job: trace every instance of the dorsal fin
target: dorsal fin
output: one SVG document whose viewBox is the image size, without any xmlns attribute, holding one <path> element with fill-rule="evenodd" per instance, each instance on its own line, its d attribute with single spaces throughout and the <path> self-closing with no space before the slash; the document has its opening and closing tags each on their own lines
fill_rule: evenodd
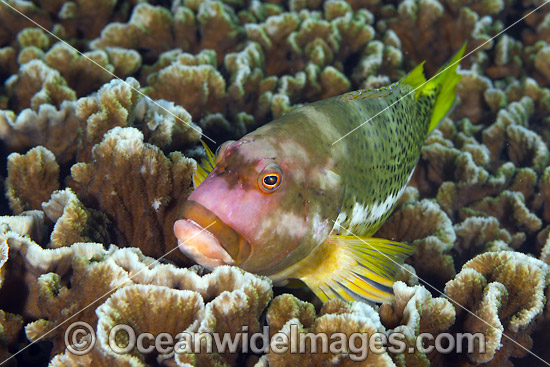
<svg viewBox="0 0 550 367">
<path fill-rule="evenodd" d="M 393 93 L 393 89 L 399 85 L 398 81 L 390 85 L 378 88 L 366 90 L 358 90 L 347 93 L 342 96 L 345 101 L 350 101 L 358 99 L 374 98 L 378 98 L 385 97 Z"/>
<path fill-rule="evenodd" d="M 214 168 L 216 163 L 216 159 L 215 155 L 204 141 L 201 138 L 201 142 L 205 150 L 207 155 L 207 159 L 203 159 L 200 164 L 197 164 L 197 168 L 193 176 L 193 182 L 195 188 L 199 186 Z"/>
</svg>

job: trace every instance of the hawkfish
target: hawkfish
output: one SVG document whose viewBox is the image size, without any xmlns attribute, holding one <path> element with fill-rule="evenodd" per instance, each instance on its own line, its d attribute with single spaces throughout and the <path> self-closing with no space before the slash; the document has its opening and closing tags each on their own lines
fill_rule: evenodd
<svg viewBox="0 0 550 367">
<path fill-rule="evenodd" d="M 194 178 L 195 189 L 182 207 L 180 218 L 173 224 L 180 251 L 209 270 L 221 265 L 234 265 L 250 272 L 270 277 L 275 285 L 284 285 L 296 279 L 301 280 L 324 302 L 333 298 L 374 302 L 392 301 L 392 284 L 402 264 L 415 251 L 410 244 L 372 237 L 392 212 L 412 176 L 426 137 L 450 111 L 456 98 L 455 88 L 461 77 L 455 71 L 466 47 L 462 48 L 434 77 L 427 81 L 421 64 L 394 84 L 376 89 L 354 91 L 299 107 L 246 135 L 237 141 L 226 141 L 214 155 L 204 143 L 209 158 L 198 166 Z"/>
</svg>

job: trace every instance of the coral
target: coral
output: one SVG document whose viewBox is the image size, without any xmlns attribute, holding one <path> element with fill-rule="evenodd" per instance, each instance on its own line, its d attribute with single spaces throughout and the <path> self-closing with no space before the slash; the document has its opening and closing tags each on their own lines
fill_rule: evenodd
<svg viewBox="0 0 550 367">
<path fill-rule="evenodd" d="M 362 336 L 360 333 L 366 333 L 370 336 L 376 333 L 381 333 L 385 331 L 376 312 L 372 307 L 360 302 L 345 303 L 338 300 L 329 301 L 322 307 L 317 317 L 312 305 L 301 301 L 294 296 L 283 295 L 274 299 L 268 309 L 266 318 L 271 328 L 270 332 L 285 335 L 289 346 L 294 345 L 295 349 L 292 353 L 292 347 L 288 347 L 280 352 L 272 350 L 266 354 L 266 359 L 269 365 L 285 365 L 326 366 L 336 363 L 341 366 L 372 366 L 395 366 L 387 352 L 377 353 L 366 353 L 368 340 L 364 340 L 350 335 Z M 293 341 L 293 337 L 298 337 L 301 333 L 311 333 L 319 335 L 326 335 L 327 339 L 333 341 L 344 338 L 351 344 L 344 343 L 338 348 L 327 350 L 322 349 L 322 338 L 300 338 Z"/>
<path fill-rule="evenodd" d="M 434 281 L 444 282 L 452 278 L 455 274 L 453 259 L 449 253 L 456 238 L 451 222 L 447 216 L 436 203 L 427 200 L 417 201 L 405 202 L 400 206 L 376 234 L 377 237 L 386 238 L 398 241 L 411 243 L 415 250 L 410 260 L 419 276 Z"/>
<path fill-rule="evenodd" d="M 263 22 L 259 24 L 250 23 L 245 26 L 246 33 L 249 40 L 257 42 L 262 48 L 264 52 L 266 61 L 265 68 L 267 75 L 279 75 L 287 73 L 294 65 L 298 67 L 286 41 L 290 34 L 298 29 L 300 21 L 297 15 L 293 13 L 284 13 L 279 15 L 275 15 L 268 18 Z M 283 58 L 276 56 L 281 54 L 286 56 Z M 296 68 L 301 70 L 301 67 Z"/>
<path fill-rule="evenodd" d="M 225 54 L 235 49 L 237 45 L 244 37 L 244 31 L 242 26 L 238 23 L 238 19 L 233 9 L 225 4 L 221 1 L 215 1 L 209 0 L 200 3 L 196 17 L 198 22 L 201 41 L 200 46 L 203 49 L 212 49 L 216 51 L 218 56 L 218 62 L 222 61 Z"/>
<path fill-rule="evenodd" d="M 536 319 L 542 314 L 545 302 L 544 290 L 550 282 L 548 265 L 539 260 L 517 252 L 502 251 L 485 253 L 477 256 L 465 264 L 456 278 L 448 282 L 445 288 L 445 293 L 453 303 L 457 303 L 457 316 L 463 324 L 463 330 L 467 332 L 481 332 L 485 335 L 486 347 L 484 353 L 477 344 L 474 353 L 468 354 L 468 358 L 475 363 L 489 362 L 493 365 L 511 365 L 508 358 L 525 356 L 532 343 L 530 336 Z"/>
<path fill-rule="evenodd" d="M 226 82 L 217 69 L 210 65 L 187 66 L 176 63 L 172 64 L 161 70 L 155 75 L 148 78 L 149 87 L 144 90 L 147 95 L 154 99 L 163 99 L 171 101 L 182 106 L 196 119 L 201 117 L 208 113 L 223 112 L 223 103 L 219 102 L 224 100 L 226 95 Z"/>
<path fill-rule="evenodd" d="M 401 333 L 406 337 L 403 341 L 407 346 L 408 350 L 414 350 L 414 353 L 402 353 L 394 355 L 393 358 L 397 365 L 401 365 L 406 366 L 417 365 L 430 366 L 427 354 L 415 347 L 418 335 L 425 333 L 429 333 L 435 338 L 440 333 L 450 328 L 453 324 L 455 320 L 455 310 L 450 302 L 444 298 L 433 298 L 428 290 L 421 286 L 408 287 L 404 282 L 396 282 L 393 287 L 395 298 L 394 304 L 385 303 L 381 305 L 379 312 L 381 322 L 387 328 L 392 330 L 389 332 Z"/>
<path fill-rule="evenodd" d="M 64 27 L 68 29 L 73 28 L 76 29 L 70 33 L 79 32 L 84 34 L 88 38 L 97 36 L 109 21 L 111 15 L 117 3 L 115 0 L 88 1 L 76 0 L 78 1 L 58 2 L 63 5 L 58 9 L 57 16 L 63 20 Z M 49 4 L 51 7 L 53 4 Z"/>
<path fill-rule="evenodd" d="M 44 62 L 49 66 L 59 71 L 62 77 L 66 80 L 68 85 L 76 92 L 77 96 L 83 96 L 97 89 L 112 78 L 112 74 L 115 67 L 109 63 L 109 55 L 104 51 L 91 51 L 80 54 L 72 47 L 63 42 L 58 42 L 51 47 L 43 57 Z"/>
<path fill-rule="evenodd" d="M 460 215 L 461 219 L 467 218 L 473 216 L 492 216 L 497 217 L 501 226 L 511 232 L 511 242 L 513 248 L 517 247 L 525 241 L 527 235 L 531 234 L 540 229 L 542 224 L 541 220 L 526 207 L 523 195 L 519 192 L 515 192 L 506 190 L 496 197 L 489 197 L 475 203 L 461 210 Z"/>
<path fill-rule="evenodd" d="M 268 101 L 276 85 L 276 77 L 270 77 L 266 78 L 263 71 L 263 66 L 265 62 L 264 52 L 258 43 L 254 42 L 250 42 L 241 52 L 235 53 L 229 53 L 225 58 L 224 65 L 230 74 L 230 82 L 227 89 L 230 98 L 237 103 L 240 109 L 249 113 L 253 113 L 256 119 L 262 119 L 266 117 L 270 107 Z"/>
<path fill-rule="evenodd" d="M 500 227 L 498 219 L 491 217 L 469 217 L 454 226 L 455 233 L 457 237 L 454 247 L 461 257 L 469 259 L 478 254 L 496 248 L 506 247 L 512 243 L 512 236 L 507 230 Z"/>
<path fill-rule="evenodd" d="M 39 242 L 44 238 L 44 213 L 38 210 L 30 210 L 21 213 L 20 215 L 14 216 L 4 216 L 0 217 L 0 233 L 12 232 L 24 236 L 29 236 Z M 7 255 L 5 258 L 2 256 L 7 254 L 8 249 L 3 247 L 1 259 L 2 265 L 8 259 Z"/>
<path fill-rule="evenodd" d="M 144 60 L 153 60 L 162 52 L 172 48 L 174 45 L 174 39 L 171 31 L 173 20 L 171 13 L 163 7 L 143 3 L 138 5 L 134 8 L 129 22 L 125 24 L 119 23 L 112 23 L 107 25 L 101 32 L 101 36 L 92 42 L 90 46 L 94 49 L 103 49 L 107 47 L 121 47 L 127 49 L 140 49 Z"/>
<path fill-rule="evenodd" d="M 402 62 L 402 54 L 400 48 L 400 42 L 393 31 L 389 30 L 386 34 L 384 42 L 377 40 L 371 40 L 365 48 L 364 55 L 355 67 L 351 76 L 352 81 L 362 89 L 367 89 L 378 88 L 390 84 L 392 79 L 393 81 L 404 74 L 399 68 Z"/>
<path fill-rule="evenodd" d="M 72 166 L 70 185 L 77 195 L 87 207 L 97 208 L 106 214 L 113 224 L 115 230 L 112 236 L 118 245 L 139 247 L 145 254 L 159 258 L 166 255 L 168 259 L 184 260 L 179 251 L 175 251 L 177 243 L 173 233 L 173 225 L 183 202 L 190 193 L 192 176 L 196 166 L 195 162 L 178 152 L 171 153 L 168 158 L 157 147 L 143 142 L 143 134 L 135 128 L 125 128 L 115 127 L 108 132 L 101 143 L 94 148 L 91 163 L 78 163 Z"/>
<path fill-rule="evenodd" d="M 1 292 L 0 308 L 12 312 L 16 312 L 27 318 L 36 318 L 41 312 L 37 304 L 38 295 L 37 284 L 38 277 L 47 272 L 54 271 L 64 275 L 69 268 L 74 255 L 88 256 L 102 248 L 101 244 L 77 244 L 70 247 L 65 247 L 57 249 L 43 249 L 34 241 L 41 241 L 44 230 L 44 214 L 40 211 L 23 212 L 19 217 L 1 217 L 4 228 L 0 234 L 0 242 L 6 244 L 9 249 L 9 258 L 2 268 L 4 283 Z"/>
<path fill-rule="evenodd" d="M 0 8 L 0 45 L 3 45 L 14 40 L 19 32 L 27 27 L 34 27 L 35 25 L 26 19 L 21 17 L 20 13 L 48 29 L 52 27 L 52 22 L 49 16 L 37 5 L 31 2 L 15 0 L 8 0 L 3 2 Z"/>
<path fill-rule="evenodd" d="M 3 362 L 6 362 L 7 359 L 11 357 L 11 354 L 7 350 L 13 347 L 17 341 L 17 335 L 23 327 L 23 320 L 21 316 L 15 314 L 7 313 L 1 310 L 0 311 L 0 357 Z"/>
<path fill-rule="evenodd" d="M 527 60 L 533 64 L 529 65 L 534 69 L 534 77 L 541 85 L 546 86 L 550 86 L 550 68 L 547 61 L 550 56 L 550 46 L 548 42 L 540 41 L 535 44 L 536 45 L 526 47 L 525 52 L 527 55 Z"/>
<path fill-rule="evenodd" d="M 462 118 L 466 117 L 474 124 L 481 122 L 487 117 L 486 109 L 487 99 L 496 97 L 493 96 L 489 97 L 486 91 L 494 90 L 493 85 L 490 79 L 479 74 L 472 70 L 461 70 L 459 73 L 461 77 L 456 89 L 457 94 L 460 98 L 461 102 L 453 113 L 455 116 Z M 498 102 L 494 104 L 501 105 Z"/>
<path fill-rule="evenodd" d="M 9 76 L 16 73 L 18 68 L 16 57 L 16 50 L 12 47 L 11 46 L 0 48 L 0 80 L 3 81 Z M 6 106 L 1 106 L 2 108 L 6 108 Z"/>
<path fill-rule="evenodd" d="M 48 247 L 53 248 L 71 245 L 78 242 L 94 242 L 110 244 L 110 236 L 108 230 L 110 222 L 104 214 L 97 210 L 85 208 L 74 193 L 69 189 L 53 192 L 49 201 L 42 203 L 43 210 L 47 217 L 55 224 L 52 232 L 50 236 L 51 241 Z"/>
<path fill-rule="evenodd" d="M 76 99 L 75 92 L 67 86 L 66 80 L 62 77 L 58 71 L 49 67 L 40 60 L 32 60 L 21 66 L 17 75 L 6 82 L 6 86 L 8 90 L 8 95 L 11 97 L 14 108 L 17 112 L 30 107 L 36 112 L 42 104 L 51 104 L 59 108 L 63 101 L 72 101 Z"/>
<path fill-rule="evenodd" d="M 8 255 L 9 249 L 6 243 L 4 242 L 0 244 L 0 289 L 4 281 L 4 273 L 2 269 L 2 268 L 8 259 Z M 2 220 L 2 226 L 6 226 L 6 222 L 4 224 Z M 3 231 L 6 231 L 8 229 L 2 228 Z M 0 218 L 0 222 L 2 219 L 4 218 Z"/>
<path fill-rule="evenodd" d="M 198 142 L 201 136 L 201 129 L 191 121 L 191 115 L 184 108 L 173 103 L 162 100 L 153 101 L 147 98 L 142 98 L 136 105 L 134 111 L 134 126 L 140 128 L 144 133 L 144 139 L 151 144 L 155 145 L 163 149 L 173 150 L 182 148 Z"/>
<path fill-rule="evenodd" d="M 20 48 L 35 47 L 44 51 L 49 48 L 50 41 L 47 34 L 43 30 L 39 28 L 26 28 L 17 34 L 17 43 Z"/>
<path fill-rule="evenodd" d="M 79 99 L 77 103 L 76 114 L 79 119 L 83 122 L 84 135 L 82 139 L 82 146 L 78 158 L 79 161 L 89 161 L 91 157 L 91 152 L 94 145 L 101 142 L 105 134 L 111 129 L 118 126 L 123 127 L 127 126 L 129 117 L 139 97 L 138 92 L 139 84 L 134 78 L 129 78 L 125 82 L 118 80 L 114 80 L 109 83 L 104 85 L 95 95 Z"/>
<path fill-rule="evenodd" d="M 27 108 L 17 115 L 10 111 L 0 111 L 0 138 L 9 149 L 13 151 L 23 151 L 36 146 L 43 146 L 54 154 L 57 161 L 61 164 L 65 163 L 73 159 L 77 149 L 77 145 L 80 138 L 80 134 L 79 129 L 80 123 L 75 115 L 75 103 L 64 101 L 59 109 L 49 104 L 44 104 L 40 105 L 37 112 Z"/>
<path fill-rule="evenodd" d="M 507 35 L 504 35 L 498 39 L 493 50 L 494 56 L 494 64 L 487 67 L 485 71 L 488 76 L 495 79 L 510 76 L 518 77 L 521 75 L 523 63 L 521 58 L 522 48 L 522 43 Z"/>
<path fill-rule="evenodd" d="M 133 50 L 128 50 L 123 48 L 115 47 L 107 47 L 106 49 L 110 62 L 114 68 L 113 73 L 119 78 L 125 78 L 134 74 L 139 70 L 142 64 L 142 60 L 140 55 L 137 51 Z"/>
<path fill-rule="evenodd" d="M 411 59 L 421 63 L 424 59 L 421 55 L 430 54 L 434 56 L 427 60 L 426 69 L 432 74 L 449 59 L 453 51 L 459 49 L 465 41 L 469 40 L 468 47 L 472 49 L 482 45 L 486 48 L 490 47 L 491 43 L 483 45 L 490 37 L 485 29 L 491 22 L 490 17 L 482 17 L 471 8 L 466 6 L 452 9 L 446 9 L 443 3 L 433 0 L 407 0 L 400 3 L 395 11 L 395 18 L 388 20 L 386 26 L 395 31 L 402 44 L 402 50 L 410 55 Z M 433 52 L 434 45 L 438 48 L 438 52 Z M 416 32 L 410 32 L 413 28 Z"/>
<path fill-rule="evenodd" d="M 281 330 L 288 321 L 292 319 L 296 319 L 303 325 L 307 327 L 312 326 L 317 316 L 314 306 L 311 303 L 302 301 L 291 294 L 282 294 L 282 295 L 275 297 L 270 304 L 266 315 L 266 319 L 270 327 L 270 333 L 273 334 L 279 330 Z"/>
<path fill-rule="evenodd" d="M 200 137 L 201 129 L 191 121 L 191 117 L 185 109 L 173 103 L 162 100 L 154 101 L 146 97 L 140 97 L 139 84 L 134 78 L 128 78 L 125 82 L 118 80 L 113 80 L 101 88 L 96 95 L 79 99 L 77 103 L 77 115 L 82 122 L 82 127 L 85 132 L 78 156 L 79 161 L 90 161 L 93 146 L 101 142 L 105 134 L 111 129 L 118 126 L 123 127 L 134 126 L 141 129 L 145 136 L 146 141 L 163 149 L 178 149 L 185 148 L 197 143 Z"/>
<path fill-rule="evenodd" d="M 39 146 L 22 155 L 13 152 L 8 158 L 8 176 L 5 183 L 6 187 L 6 195 L 9 201 L 10 208 L 17 214 L 29 209 L 40 209 L 42 202 L 47 201 L 53 191 L 57 190 L 59 186 L 59 166 L 55 158 L 54 154 L 42 146 Z"/>
<path fill-rule="evenodd" d="M 142 366 L 150 356 L 141 355 L 135 350 L 127 354 L 116 354 L 109 345 L 108 336 L 113 326 L 123 324 L 131 326 L 136 333 L 151 332 L 154 336 L 164 332 L 174 337 L 179 333 L 234 333 L 246 326 L 252 332 L 259 331 L 259 317 L 272 296 L 271 282 L 266 279 L 248 274 L 237 268 L 221 267 L 202 277 L 187 269 L 180 269 L 144 256 L 137 249 L 119 249 L 113 246 L 108 250 L 100 250 L 72 258 L 72 265 L 62 272 L 43 274 L 38 281 L 40 296 L 38 302 L 41 307 L 41 317 L 48 317 L 25 325 L 25 330 L 28 338 L 33 341 L 42 336 L 54 342 L 53 354 L 60 353 L 52 359 L 56 363 L 77 363 L 92 362 L 98 365 L 105 363 L 128 363 L 130 359 Z M 83 321 L 97 328 L 98 343 L 92 353 L 84 356 L 76 356 L 66 351 L 64 343 L 56 343 L 71 324 L 67 322 Z M 209 361 L 217 357 L 229 362 L 235 359 L 232 355 L 181 354 L 177 358 Z M 122 347 L 126 345 L 122 335 L 115 340 Z M 74 244 L 72 248 L 90 244 Z M 63 275 L 71 273 L 70 281 Z"/>
</svg>

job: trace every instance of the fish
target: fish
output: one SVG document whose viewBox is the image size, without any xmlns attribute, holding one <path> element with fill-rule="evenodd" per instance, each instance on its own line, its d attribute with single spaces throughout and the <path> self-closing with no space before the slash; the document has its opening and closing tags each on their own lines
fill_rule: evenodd
<svg viewBox="0 0 550 367">
<path fill-rule="evenodd" d="M 373 236 L 391 214 L 412 176 L 426 137 L 451 110 L 456 100 L 456 86 L 460 79 L 457 69 L 466 45 L 432 78 L 426 81 L 422 63 L 398 81 L 388 86 L 369 90 L 359 90 L 311 103 L 295 109 L 249 133 L 237 141 L 227 141 L 220 146 L 215 155 L 203 141 L 208 158 L 198 165 L 194 177 L 194 190 L 183 205 L 179 218 L 173 225 L 180 251 L 209 270 L 222 265 L 235 265 L 249 272 L 269 277 L 277 287 L 301 281 L 323 302 L 336 298 L 346 301 L 360 301 L 370 303 L 392 302 L 392 286 L 402 264 L 414 251 L 412 245 Z"/>
</svg>

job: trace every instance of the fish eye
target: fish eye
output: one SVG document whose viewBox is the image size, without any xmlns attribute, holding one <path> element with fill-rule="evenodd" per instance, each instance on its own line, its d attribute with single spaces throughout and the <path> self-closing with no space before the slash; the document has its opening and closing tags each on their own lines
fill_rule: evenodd
<svg viewBox="0 0 550 367">
<path fill-rule="evenodd" d="M 282 181 L 282 171 L 277 164 L 270 164 L 262 171 L 258 177 L 258 185 L 261 191 L 265 193 L 270 193 L 276 190 L 280 185 Z"/>
</svg>

